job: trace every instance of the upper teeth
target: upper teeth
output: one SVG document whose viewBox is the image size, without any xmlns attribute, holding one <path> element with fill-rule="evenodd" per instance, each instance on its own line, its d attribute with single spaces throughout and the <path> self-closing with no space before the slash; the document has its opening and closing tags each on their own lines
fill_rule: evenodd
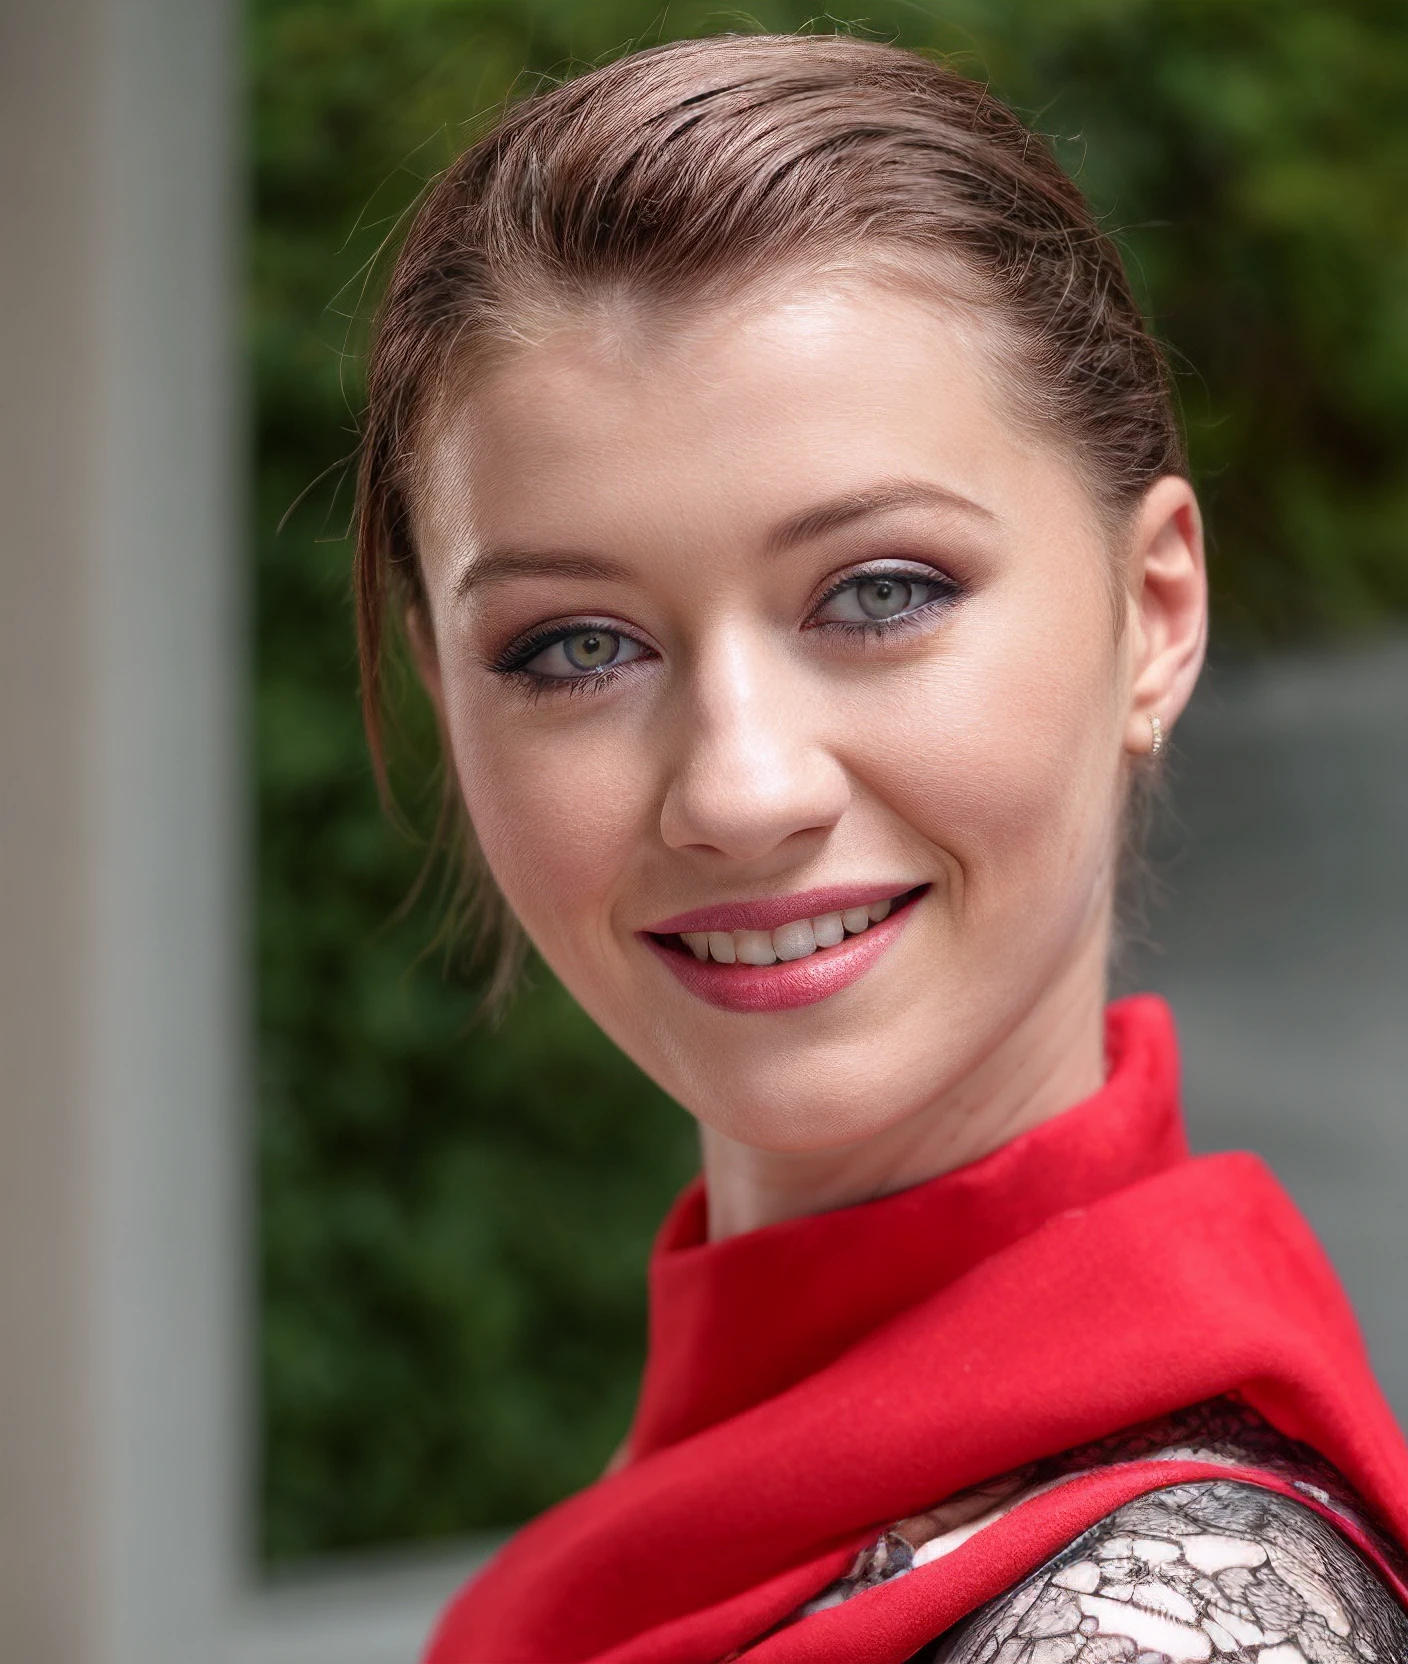
<svg viewBox="0 0 1408 1664">
<path fill-rule="evenodd" d="M 888 917 L 892 903 L 887 899 L 864 906 L 785 923 L 772 931 L 748 930 L 680 933 L 682 938 L 699 961 L 711 958 L 722 964 L 740 963 L 761 966 L 804 958 L 820 948 L 838 945 L 847 934 L 857 934 Z"/>
</svg>

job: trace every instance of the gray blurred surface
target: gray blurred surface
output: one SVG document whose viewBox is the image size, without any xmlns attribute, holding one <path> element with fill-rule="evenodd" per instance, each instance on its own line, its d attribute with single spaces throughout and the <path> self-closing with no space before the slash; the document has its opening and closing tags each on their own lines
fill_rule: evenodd
<svg viewBox="0 0 1408 1664">
<path fill-rule="evenodd" d="M 1154 988 L 1169 997 L 1179 1019 L 1191 1134 L 1199 1149 L 1252 1148 L 1268 1160 L 1314 1224 L 1354 1298 L 1382 1381 L 1401 1421 L 1408 1422 L 1408 1219 L 1402 1202 L 1408 1174 L 1408 640 L 1347 653 L 1218 666 L 1210 672 L 1178 734 L 1173 758 L 1172 812 L 1154 842 L 1168 901 L 1149 912 L 1150 945 L 1133 949 L 1121 984 Z"/>
<path fill-rule="evenodd" d="M 238 517 L 243 436 L 239 387 L 241 10 L 232 0 L 0 0 L 0 1006 L 0 1659 L 5 1664 L 225 1664 L 229 1612 L 244 1589 L 248 1403 L 246 1230 L 246 856 L 244 564 Z"/>
</svg>

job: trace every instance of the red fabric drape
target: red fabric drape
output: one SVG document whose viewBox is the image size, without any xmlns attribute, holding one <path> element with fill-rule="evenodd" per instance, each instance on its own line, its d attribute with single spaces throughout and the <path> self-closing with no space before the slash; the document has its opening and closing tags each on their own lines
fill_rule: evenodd
<svg viewBox="0 0 1408 1664">
<path fill-rule="evenodd" d="M 1191 1159 L 1181 1130 L 1172 1021 L 1161 1002 L 1143 997 L 1110 1008 L 1108 1082 L 1097 1095 L 973 1165 L 892 1197 L 708 1245 L 701 1189 L 687 1190 L 663 1228 L 651 1266 L 651 1351 L 626 1467 L 529 1525 L 452 1604 L 432 1641 L 426 1664 L 709 1664 L 760 1636 L 838 1574 L 879 1529 L 984 1479 L 1209 1398 L 1236 1391 L 1281 1431 L 1310 1444 L 1341 1470 L 1400 1541 L 1408 1540 L 1408 1451 L 1374 1382 L 1350 1306 L 1308 1227 L 1262 1163 L 1247 1154 Z M 1022 1506 L 964 1550 L 757 1643 L 749 1658 L 895 1661 L 1015 1581 L 1130 1495 L 1184 1478 L 1164 1462 L 1081 1483 Z"/>
</svg>

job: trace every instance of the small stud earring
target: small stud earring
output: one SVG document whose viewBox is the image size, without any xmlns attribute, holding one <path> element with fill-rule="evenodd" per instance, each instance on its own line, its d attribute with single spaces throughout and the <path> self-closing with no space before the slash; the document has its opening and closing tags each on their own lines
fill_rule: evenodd
<svg viewBox="0 0 1408 1664">
<path fill-rule="evenodd" d="M 1151 758 L 1157 758 L 1164 748 L 1165 738 L 1161 718 L 1156 714 L 1150 714 L 1149 719 L 1151 734 L 1151 744 L 1149 754 Z"/>
</svg>

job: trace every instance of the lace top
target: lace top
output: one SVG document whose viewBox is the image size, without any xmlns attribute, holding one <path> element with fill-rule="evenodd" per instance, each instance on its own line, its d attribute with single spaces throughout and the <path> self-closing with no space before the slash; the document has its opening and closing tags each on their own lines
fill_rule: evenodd
<svg viewBox="0 0 1408 1664">
<path fill-rule="evenodd" d="M 1408 1568 L 1398 1550 L 1374 1525 L 1342 1477 L 1312 1450 L 1281 1435 L 1245 1405 L 1223 1398 L 1022 1468 L 892 1525 L 861 1552 L 848 1573 L 803 1605 L 779 1629 L 876 1590 L 953 1551 L 1033 1497 L 1096 1471 L 1130 1463 L 1198 1461 L 1228 1468 L 1229 1478 L 1160 1487 L 1114 1511 L 1024 1581 L 926 1646 L 910 1664 L 1176 1664 L 1180 1661 L 1235 1660 L 1242 1664 L 1399 1664 L 1408 1658 L 1408 1617 L 1387 1584 L 1408 1585 Z"/>
</svg>

